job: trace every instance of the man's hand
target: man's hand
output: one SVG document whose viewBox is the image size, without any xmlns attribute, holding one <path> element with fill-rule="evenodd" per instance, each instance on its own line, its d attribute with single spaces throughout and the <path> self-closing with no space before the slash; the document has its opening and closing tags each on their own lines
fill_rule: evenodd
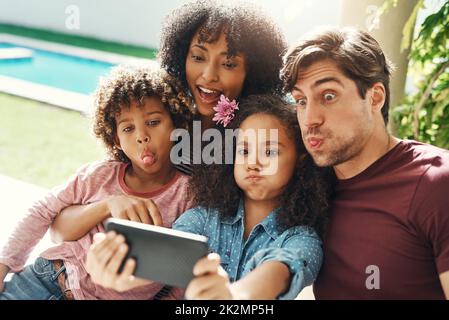
<svg viewBox="0 0 449 320">
<path fill-rule="evenodd" d="M 116 218 L 129 220 L 137 222 L 141 222 L 147 224 L 152 224 L 157 226 L 161 226 L 163 224 L 161 215 L 155 203 L 150 199 L 145 199 L 131 196 L 121 195 L 114 195 L 116 196 L 111 196 L 106 199 L 106 203 L 112 217 Z"/>
<path fill-rule="evenodd" d="M 208 299 L 225 300 L 230 300 L 235 298 L 231 290 L 231 286 L 228 275 L 224 269 L 220 266 L 220 255 L 213 253 L 199 260 L 195 265 L 193 271 L 195 277 L 189 284 L 184 295 L 188 299 L 197 299 L 204 300 Z"/>
<path fill-rule="evenodd" d="M 137 278 L 133 276 L 136 264 L 132 258 L 127 260 L 121 274 L 117 273 L 126 255 L 128 248 L 122 235 L 118 235 L 110 231 L 107 235 L 99 233 L 94 236 L 94 242 L 88 252 L 86 262 L 86 269 L 94 282 L 106 288 L 114 289 L 119 292 L 123 292 L 140 286 L 152 283 L 151 281 Z"/>
</svg>

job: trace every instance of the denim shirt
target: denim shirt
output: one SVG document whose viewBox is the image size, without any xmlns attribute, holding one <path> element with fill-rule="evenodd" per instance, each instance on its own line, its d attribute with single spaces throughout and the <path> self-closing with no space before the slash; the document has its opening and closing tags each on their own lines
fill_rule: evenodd
<svg viewBox="0 0 449 320">
<path fill-rule="evenodd" d="M 323 257 L 321 241 L 315 231 L 305 226 L 297 226 L 281 231 L 277 230 L 276 215 L 279 209 L 273 211 L 252 229 L 251 233 L 245 241 L 244 236 L 244 205 L 241 199 L 236 215 L 232 217 L 221 217 L 217 211 L 210 211 L 200 207 L 191 209 L 182 214 L 173 225 L 173 229 L 199 234 L 208 237 L 208 244 L 212 252 L 218 253 L 221 258 L 221 264 L 228 274 L 231 282 L 238 280 L 266 261 L 278 261 L 287 265 L 292 275 L 290 287 L 277 298 L 280 299 L 294 299 L 304 287 L 311 285 L 316 278 L 320 269 Z"/>
</svg>

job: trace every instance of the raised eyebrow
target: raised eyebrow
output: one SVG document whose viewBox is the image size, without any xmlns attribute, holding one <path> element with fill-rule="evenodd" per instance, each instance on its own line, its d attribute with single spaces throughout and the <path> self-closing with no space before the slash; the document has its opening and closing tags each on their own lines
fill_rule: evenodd
<svg viewBox="0 0 449 320">
<path fill-rule="evenodd" d="M 339 84 L 340 86 L 344 88 L 344 86 L 342 82 L 337 78 L 333 77 L 325 77 L 327 78 L 320 79 L 315 82 L 312 86 L 312 88 L 318 87 L 319 86 L 325 83 L 332 82 Z"/>
<path fill-rule="evenodd" d="M 302 90 L 295 86 L 292 88 L 292 93 L 295 92 L 297 92 L 303 94 Z"/>
</svg>

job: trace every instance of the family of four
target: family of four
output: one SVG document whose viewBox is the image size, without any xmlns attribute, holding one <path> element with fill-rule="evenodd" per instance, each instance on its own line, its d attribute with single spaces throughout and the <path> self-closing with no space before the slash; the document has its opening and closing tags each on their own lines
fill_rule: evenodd
<svg viewBox="0 0 449 320">
<path fill-rule="evenodd" d="M 109 160 L 85 165 L 65 184 L 52 190 L 29 210 L 29 214 L 19 223 L 0 253 L 0 299 L 294 299 L 304 287 L 313 284 L 316 299 L 440 299 L 449 298 L 449 152 L 429 145 L 395 138 L 387 132 L 390 92 L 389 85 L 392 68 L 377 42 L 367 33 L 354 29 L 326 29 L 310 35 L 288 49 L 282 33 L 270 17 L 252 4 L 224 4 L 200 0 L 179 7 L 167 17 L 163 26 L 159 58 L 161 68 L 116 67 L 100 84 L 96 92 L 94 132 L 108 150 Z M 103 221 L 110 216 L 205 235 L 212 253 L 197 262 L 193 270 L 194 277 L 187 288 L 174 288 L 132 276 L 137 262 L 129 258 L 120 270 L 128 249 L 124 236 L 105 232 Z M 192 130 L 194 122 L 200 122 L 203 133 L 212 128 L 224 136 L 226 130 L 236 130 L 237 134 L 230 142 L 233 152 L 232 162 L 193 164 L 194 152 L 174 161 L 172 132 L 176 129 Z M 42 253 L 32 265 L 24 266 L 31 251 L 49 228 L 57 245 Z M 251 131 L 276 132 L 275 138 L 261 134 L 253 140 L 243 133 Z M 9 281 L 3 281 L 9 271 L 14 273 Z"/>
</svg>

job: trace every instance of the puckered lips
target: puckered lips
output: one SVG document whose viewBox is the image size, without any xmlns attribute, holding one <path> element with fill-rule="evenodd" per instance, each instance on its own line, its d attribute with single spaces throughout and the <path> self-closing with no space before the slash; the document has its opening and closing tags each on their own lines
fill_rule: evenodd
<svg viewBox="0 0 449 320">
<path fill-rule="evenodd" d="M 257 175 L 255 174 L 251 174 L 253 175 L 247 175 L 249 176 L 245 177 L 245 180 L 249 181 L 253 183 L 259 182 L 259 181 L 263 179 L 263 176 L 257 174 Z"/>
<path fill-rule="evenodd" d="M 150 166 L 154 164 L 156 160 L 155 154 L 150 151 L 147 149 L 146 149 L 141 153 L 141 157 L 140 157 L 143 162 L 145 166 Z"/>
<path fill-rule="evenodd" d="M 222 91 L 216 88 L 213 88 L 200 85 L 197 85 L 196 88 L 200 99 L 203 103 L 208 104 L 216 104 L 223 93 Z"/>
<path fill-rule="evenodd" d="M 319 149 L 322 145 L 324 143 L 324 139 L 323 138 L 313 137 L 308 137 L 306 140 L 308 145 L 312 150 Z"/>
</svg>

